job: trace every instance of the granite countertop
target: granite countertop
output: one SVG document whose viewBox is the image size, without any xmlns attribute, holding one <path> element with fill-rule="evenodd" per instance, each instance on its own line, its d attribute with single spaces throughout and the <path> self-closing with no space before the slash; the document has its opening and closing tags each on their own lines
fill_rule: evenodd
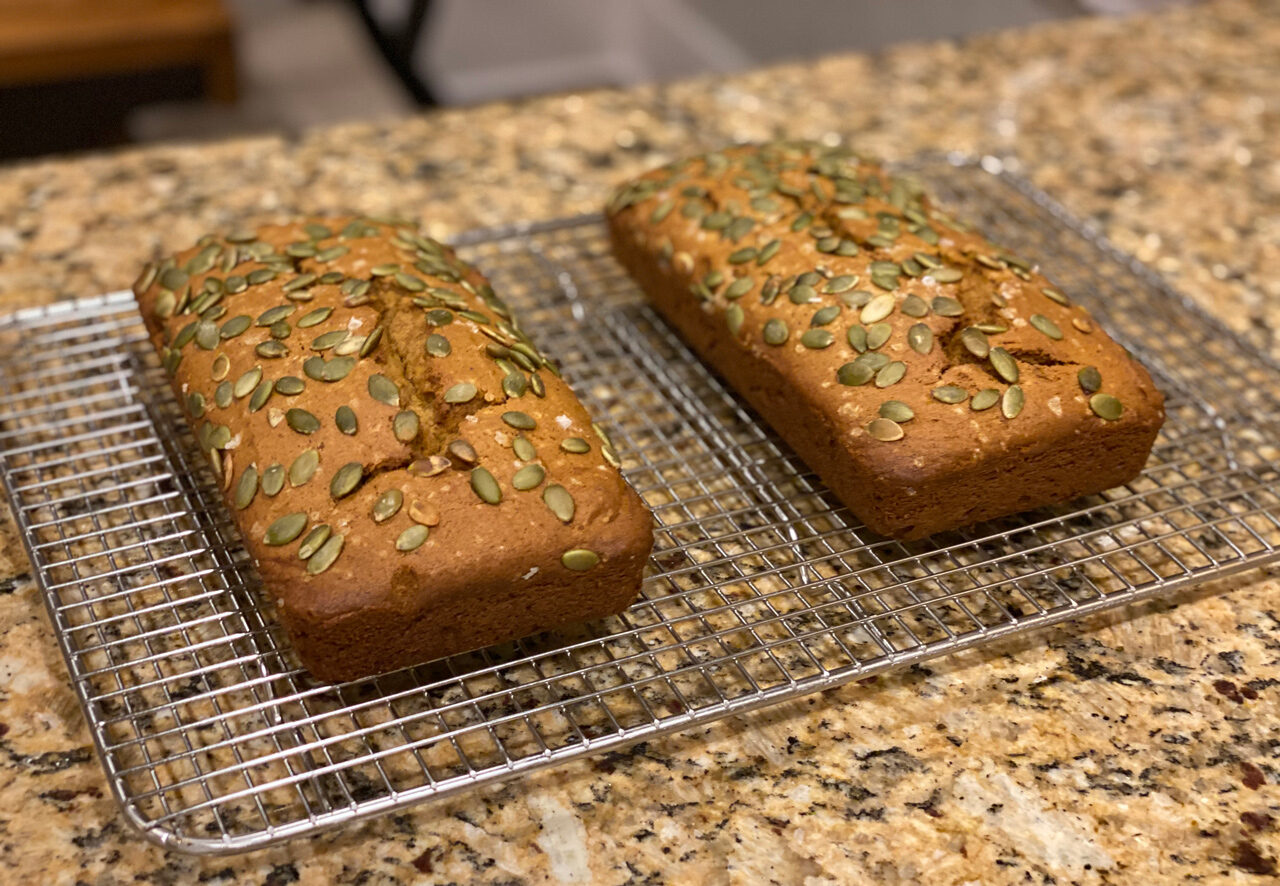
<svg viewBox="0 0 1280 886">
<path fill-rule="evenodd" d="M 6 526 L 0 558 L 0 866 L 15 883 L 602 883 L 721 882 L 1046 883 L 1265 882 L 1280 873 L 1280 569 L 1248 573 L 1170 599 L 797 700 L 331 834 L 236 858 L 199 859 L 166 852 L 131 834 L 110 798 L 23 554 Z M 954 43 L 930 43 L 665 86 L 565 95 L 311 132 L 39 162 L 0 170 L 0 309 L 126 287 L 142 261 L 215 229 L 311 210 L 393 213 L 418 218 L 435 235 L 517 219 L 571 214 L 598 208 L 613 181 L 698 147 L 783 135 L 841 140 L 889 158 L 937 148 L 999 155 L 1256 343 L 1280 349 L 1280 149 L 1280 2 L 1209 3 L 1136 19 L 1076 20 Z"/>
</svg>

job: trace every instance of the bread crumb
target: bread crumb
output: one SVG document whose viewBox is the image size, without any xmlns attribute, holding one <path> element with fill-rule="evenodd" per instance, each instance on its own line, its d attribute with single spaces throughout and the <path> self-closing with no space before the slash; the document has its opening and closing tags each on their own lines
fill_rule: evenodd
<svg viewBox="0 0 1280 886">
<path fill-rule="evenodd" d="M 1054 396 L 1047 401 L 1048 409 L 1056 416 L 1061 417 L 1062 413 L 1060 396 Z"/>
<path fill-rule="evenodd" d="M 555 420 L 558 426 L 563 430 L 567 430 L 571 428 L 573 424 L 572 419 L 566 415 L 563 414 L 556 416 Z"/>
<path fill-rule="evenodd" d="M 527 581 L 537 574 L 540 567 L 534 566 L 527 572 L 521 576 L 522 579 Z"/>
</svg>

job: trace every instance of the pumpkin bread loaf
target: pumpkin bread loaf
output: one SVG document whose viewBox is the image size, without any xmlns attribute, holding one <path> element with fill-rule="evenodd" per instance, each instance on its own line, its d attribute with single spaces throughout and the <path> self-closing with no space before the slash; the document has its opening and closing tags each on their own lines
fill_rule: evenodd
<svg viewBox="0 0 1280 886">
<path fill-rule="evenodd" d="M 315 220 L 203 238 L 196 246 L 145 270 L 134 287 L 145 322 L 199 442 L 222 482 L 225 498 L 303 665 L 318 677 L 336 682 L 370 675 L 623 610 L 636 595 L 653 539 L 650 513 L 621 477 L 611 444 L 482 276 L 447 248 L 403 226 L 365 219 Z"/>
<path fill-rule="evenodd" d="M 1141 472 L 1163 420 L 1163 399 L 1147 372 L 1026 259 L 1002 250 L 934 204 L 911 180 L 895 177 L 848 151 L 806 143 L 779 143 L 713 152 L 656 169 L 620 187 L 607 207 L 614 252 L 665 318 L 779 433 L 859 519 L 880 534 L 911 539 L 1122 485 Z"/>
</svg>

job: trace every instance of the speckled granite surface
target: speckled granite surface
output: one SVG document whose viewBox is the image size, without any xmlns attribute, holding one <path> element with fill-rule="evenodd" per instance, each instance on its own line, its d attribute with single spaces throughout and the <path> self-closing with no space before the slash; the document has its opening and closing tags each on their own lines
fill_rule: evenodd
<svg viewBox="0 0 1280 886">
<path fill-rule="evenodd" d="M 1280 873 L 1280 575 L 1250 573 L 1173 600 L 826 693 L 337 833 L 240 858 L 200 860 L 167 853 L 135 838 L 113 808 L 22 555 L 7 535 L 0 556 L 0 868 L 13 883 L 678 883 L 1044 883 L 1267 882 Z M 0 307 L 123 288 L 142 260 L 220 226 L 304 210 L 396 212 L 421 218 L 433 232 L 595 209 L 612 181 L 695 147 L 782 134 L 850 140 L 886 157 L 940 147 L 1014 157 L 1022 171 L 1257 342 L 1280 347 L 1280 160 L 1280 4 L 1234 2 L 1182 9 L 1145 19 L 1077 21 L 955 44 L 932 44 L 659 88 L 565 96 L 278 138 L 150 149 L 0 170 Z"/>
</svg>

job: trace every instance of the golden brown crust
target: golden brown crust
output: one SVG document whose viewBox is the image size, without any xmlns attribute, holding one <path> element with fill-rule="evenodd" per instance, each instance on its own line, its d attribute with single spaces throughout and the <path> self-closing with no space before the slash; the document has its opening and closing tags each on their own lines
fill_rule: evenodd
<svg viewBox="0 0 1280 886">
<path fill-rule="evenodd" d="M 618 189 L 607 211 L 615 252 L 660 311 L 789 443 L 861 520 L 881 534 L 910 539 L 1128 483 L 1142 469 L 1163 419 L 1163 399 L 1145 370 L 1031 266 L 953 220 L 912 185 L 849 153 L 808 143 L 733 148 L 656 169 Z M 1094 400 L 1079 378 L 1087 366 L 1099 372 L 1103 397 Z M 996 404 L 977 411 L 973 397 L 984 389 L 998 392 Z M 1114 403 L 1123 409 L 1115 421 L 1101 417 Z"/>
<path fill-rule="evenodd" d="M 616 470 L 616 456 L 572 392 L 524 334 L 481 275 L 442 246 L 404 227 L 361 219 L 317 219 L 204 240 L 143 274 L 135 288 L 142 312 L 192 426 L 222 479 L 227 501 L 305 667 L 324 680 L 353 679 L 619 611 L 634 599 L 652 543 L 651 515 Z M 304 531 L 283 534 L 277 521 L 289 514 L 305 515 Z"/>
</svg>

